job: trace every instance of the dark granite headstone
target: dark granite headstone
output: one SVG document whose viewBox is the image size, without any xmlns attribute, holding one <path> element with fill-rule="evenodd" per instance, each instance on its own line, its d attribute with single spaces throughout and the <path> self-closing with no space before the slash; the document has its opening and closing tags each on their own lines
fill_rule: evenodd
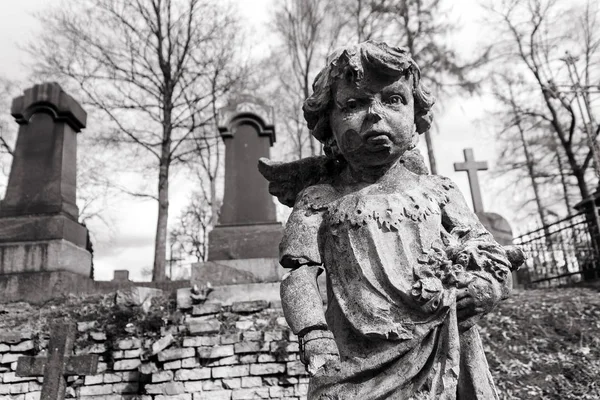
<svg viewBox="0 0 600 400">
<path fill-rule="evenodd" d="M 0 203 L 0 274 L 62 270 L 89 276 L 91 267 L 91 254 L 86 250 L 87 229 L 77 222 L 79 216 L 76 204 L 76 189 L 77 133 L 86 125 L 86 113 L 76 101 L 62 90 L 57 83 L 43 83 L 26 90 L 24 94 L 14 99 L 11 112 L 16 121 L 20 125 L 5 197 Z"/>
<path fill-rule="evenodd" d="M 240 95 L 219 111 L 219 128 L 225 144 L 225 183 L 223 203 L 218 224 L 209 235 L 209 260 L 223 260 L 269 258 L 278 257 L 278 244 L 282 235 L 282 225 L 276 221 L 276 209 L 272 198 L 268 192 L 268 183 L 260 174 L 257 167 L 259 158 L 268 156 L 270 148 L 275 141 L 275 135 L 273 109 L 254 97 L 246 95 Z"/>
<path fill-rule="evenodd" d="M 66 384 L 65 376 L 74 375 L 93 375 L 97 373 L 98 355 L 93 354 L 73 356 L 72 354 L 76 331 L 76 325 L 71 322 L 61 322 L 53 325 L 50 332 L 50 338 L 47 357 L 19 357 L 17 364 L 16 375 L 22 377 L 44 376 L 40 400 L 63 400 L 65 396 Z"/>
<path fill-rule="evenodd" d="M 5 198 L 0 209 L 0 217 L 39 214 L 61 214 L 77 221 L 78 211 L 76 204 L 76 167 L 77 147 L 76 134 L 86 125 L 86 113 L 76 101 L 62 90 L 57 83 L 45 83 L 26 90 L 23 95 L 14 99 L 12 106 L 11 113 L 20 126 Z"/>
</svg>

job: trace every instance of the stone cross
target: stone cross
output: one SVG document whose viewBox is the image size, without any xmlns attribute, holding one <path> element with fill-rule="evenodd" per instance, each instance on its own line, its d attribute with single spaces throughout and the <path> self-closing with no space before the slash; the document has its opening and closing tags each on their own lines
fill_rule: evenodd
<svg viewBox="0 0 600 400">
<path fill-rule="evenodd" d="M 43 376 L 43 385 L 41 395 L 41 400 L 61 400 L 65 399 L 66 381 L 65 376 L 74 375 L 93 375 L 97 373 L 98 355 L 71 355 L 75 339 L 76 329 L 75 323 L 71 322 L 62 322 L 52 325 L 50 332 L 50 338 L 47 357 L 20 357 L 18 360 L 16 375 L 22 377 L 26 377 Z"/>
<path fill-rule="evenodd" d="M 476 214 L 484 211 L 477 171 L 489 169 L 486 161 L 475 161 L 475 160 L 472 148 L 468 148 L 463 150 L 465 161 L 466 162 L 454 163 L 454 171 L 467 171 L 474 211 Z"/>
</svg>

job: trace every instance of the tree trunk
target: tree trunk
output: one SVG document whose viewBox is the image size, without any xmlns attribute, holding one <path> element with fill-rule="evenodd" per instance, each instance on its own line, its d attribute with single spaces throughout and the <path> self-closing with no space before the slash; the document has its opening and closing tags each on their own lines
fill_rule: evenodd
<svg viewBox="0 0 600 400">
<path fill-rule="evenodd" d="M 434 154 L 432 141 L 431 134 L 431 130 L 427 130 L 424 134 L 426 142 L 428 156 L 430 167 L 430 171 L 433 175 L 437 174 L 437 166 L 435 156 Z"/>
<path fill-rule="evenodd" d="M 164 281 L 166 278 L 166 254 L 167 232 L 168 221 L 169 199 L 169 165 L 168 160 L 165 160 L 165 153 L 163 149 L 163 154 L 159 171 L 158 196 L 158 211 L 157 226 L 155 242 L 155 249 L 152 281 Z M 167 149 L 166 155 L 168 158 L 168 151 L 171 149 Z"/>
</svg>

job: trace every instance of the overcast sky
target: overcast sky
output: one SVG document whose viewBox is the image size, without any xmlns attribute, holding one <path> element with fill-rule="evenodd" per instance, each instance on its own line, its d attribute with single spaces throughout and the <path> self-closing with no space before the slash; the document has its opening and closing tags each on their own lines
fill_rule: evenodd
<svg viewBox="0 0 600 400">
<path fill-rule="evenodd" d="M 474 98 L 459 97 L 445 103 L 443 111 L 438 109 L 436 116 L 439 132 L 434 135 L 434 145 L 440 174 L 448 176 L 458 184 L 470 205 L 470 196 L 466 173 L 453 172 L 453 163 L 463 160 L 462 149 L 472 147 L 478 160 L 486 160 L 493 169 L 496 148 L 491 129 L 485 122 L 486 110 L 493 106 L 493 102 L 486 94 Z M 95 265 L 96 279 L 112 279 L 113 269 L 130 269 L 133 279 L 141 279 L 141 269 L 152 265 L 154 236 L 157 210 L 155 202 L 144 202 L 124 200 L 116 209 L 111 211 L 111 234 L 102 236 L 111 238 L 95 244 Z M 24 80 L 28 69 L 24 67 L 30 57 L 19 49 L 19 45 L 34 39 L 36 33 L 43 29 L 32 15 L 57 0 L 0 0 L 0 76 L 11 79 Z M 453 12 L 463 28 L 459 38 L 458 50 L 467 53 L 474 51 L 477 41 L 481 36 L 480 13 L 475 0 L 462 0 L 453 4 Z M 514 214 L 510 209 L 512 193 L 499 193 L 499 182 L 492 180 L 490 172 L 482 172 L 480 176 L 483 192 L 484 206 L 486 210 L 500 213 L 512 222 Z M 256 37 L 268 37 L 268 22 L 271 0 L 239 0 L 240 10 L 245 22 L 255 30 L 264 33 Z M 172 184 L 170 216 L 172 223 L 187 200 L 184 188 L 178 187 L 181 177 L 176 176 Z M 258 51 L 265 46 L 257 46 Z"/>
</svg>

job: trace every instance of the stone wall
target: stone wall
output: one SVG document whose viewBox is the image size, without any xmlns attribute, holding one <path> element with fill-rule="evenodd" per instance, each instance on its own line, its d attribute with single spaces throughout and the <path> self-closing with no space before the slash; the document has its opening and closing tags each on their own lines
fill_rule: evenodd
<svg viewBox="0 0 600 400">
<path fill-rule="evenodd" d="M 73 376 L 68 378 L 67 398 L 84 399 L 202 400 L 239 399 L 306 399 L 308 380 L 303 364 L 299 361 L 297 338 L 290 332 L 279 306 L 263 301 L 233 303 L 229 306 L 213 303 L 200 304 L 171 317 L 177 323 L 156 325 L 160 318 L 150 318 L 143 324 L 122 323 L 110 324 L 110 328 L 102 327 L 98 319 L 78 320 L 75 354 L 95 353 L 100 356 L 98 374 L 89 376 Z M 40 398 L 42 378 L 21 378 L 15 375 L 18 357 L 26 355 L 44 356 L 48 342 L 48 333 L 28 326 L 13 326 L 10 332 L 0 332 L 0 399 L 34 400 Z M 104 316 L 104 321 L 110 321 L 112 317 Z"/>
<path fill-rule="evenodd" d="M 33 303 L 43 303 L 61 296 L 72 294 L 106 294 L 126 287 L 137 286 L 156 288 L 169 291 L 190 286 L 190 280 L 153 282 L 115 281 L 97 281 L 81 275 L 66 271 L 47 271 L 45 272 L 10 274 L 0 274 L 0 304 L 22 301 Z"/>
</svg>

